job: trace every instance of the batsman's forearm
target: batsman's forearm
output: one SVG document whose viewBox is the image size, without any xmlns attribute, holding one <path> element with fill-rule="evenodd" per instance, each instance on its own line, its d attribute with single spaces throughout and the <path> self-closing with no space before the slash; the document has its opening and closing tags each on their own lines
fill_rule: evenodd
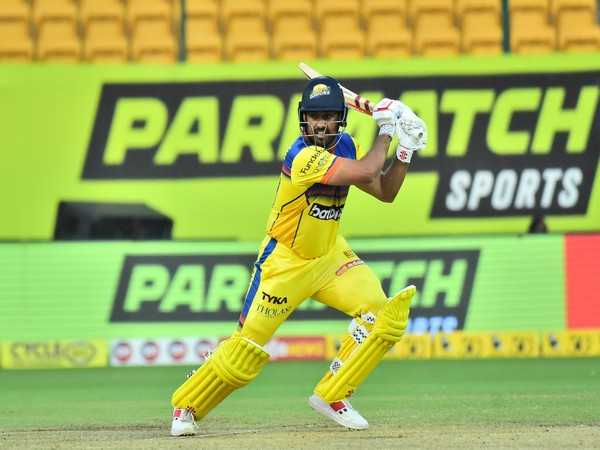
<svg viewBox="0 0 600 450">
<path fill-rule="evenodd" d="M 395 158 L 392 163 L 385 172 L 381 174 L 380 178 L 381 200 L 385 202 L 391 202 L 394 200 L 402 185 L 406 176 L 408 170 L 409 164 L 400 161 Z"/>
<path fill-rule="evenodd" d="M 386 135 L 378 135 L 371 149 L 367 155 L 360 160 L 364 164 L 367 171 L 371 174 L 373 179 L 378 176 L 381 172 L 385 163 L 387 154 L 391 141 L 391 137 Z"/>
</svg>

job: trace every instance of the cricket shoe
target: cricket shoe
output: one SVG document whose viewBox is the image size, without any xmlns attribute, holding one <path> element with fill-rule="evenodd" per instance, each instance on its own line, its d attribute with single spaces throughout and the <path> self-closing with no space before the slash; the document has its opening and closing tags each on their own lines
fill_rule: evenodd
<svg viewBox="0 0 600 450">
<path fill-rule="evenodd" d="M 194 419 L 192 412 L 187 409 L 183 408 L 175 408 L 173 412 L 173 416 L 171 429 L 170 436 L 185 436 L 192 435 L 196 434 L 197 430 L 197 426 Z"/>
<path fill-rule="evenodd" d="M 328 404 L 317 395 L 314 394 L 309 397 L 308 402 L 313 409 L 323 415 L 333 420 L 344 427 L 355 430 L 368 429 L 368 423 L 364 417 L 356 410 L 352 406 L 348 400 L 341 400 Z"/>
</svg>

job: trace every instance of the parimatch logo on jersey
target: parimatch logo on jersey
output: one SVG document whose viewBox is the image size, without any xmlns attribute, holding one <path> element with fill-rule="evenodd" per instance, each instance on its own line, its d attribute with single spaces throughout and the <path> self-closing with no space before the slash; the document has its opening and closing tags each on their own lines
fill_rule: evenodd
<svg viewBox="0 0 600 450">
<path fill-rule="evenodd" d="M 145 255 L 125 256 L 110 318 L 111 322 L 154 322 L 161 321 L 237 320 L 251 279 L 251 271 L 254 255 Z M 449 331 L 463 328 L 467 314 L 479 256 L 479 250 L 449 250 L 445 251 L 387 252 L 361 252 L 361 256 L 380 278 L 385 291 L 390 297 L 408 284 L 416 284 L 418 291 L 411 308 L 409 331 Z M 307 319 L 314 320 L 349 319 L 342 314 L 312 300 L 307 300 L 291 315 L 291 320 Z M 256 301 L 263 305 L 263 313 L 271 316 L 289 313 L 287 293 L 262 292 L 257 293 Z M 352 267 L 345 272 L 350 275 Z"/>
</svg>

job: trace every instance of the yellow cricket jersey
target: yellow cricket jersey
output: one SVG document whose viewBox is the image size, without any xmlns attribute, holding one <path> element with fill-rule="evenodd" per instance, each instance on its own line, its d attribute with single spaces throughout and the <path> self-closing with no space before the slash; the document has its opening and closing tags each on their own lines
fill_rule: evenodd
<svg viewBox="0 0 600 450">
<path fill-rule="evenodd" d="M 342 212 L 350 186 L 332 186 L 325 184 L 337 168 L 339 156 L 356 160 L 361 150 L 349 134 L 343 133 L 334 151 L 330 152 L 321 147 L 307 146 L 302 136 L 297 139 L 288 151 L 283 163 L 275 200 L 271 210 L 267 224 L 267 234 L 292 250 L 303 258 L 315 258 L 326 254 L 335 244 Z"/>
</svg>

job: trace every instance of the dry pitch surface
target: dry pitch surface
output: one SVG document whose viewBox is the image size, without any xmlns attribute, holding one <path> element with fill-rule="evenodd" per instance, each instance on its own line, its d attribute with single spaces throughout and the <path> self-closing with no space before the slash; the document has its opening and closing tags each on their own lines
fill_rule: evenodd
<svg viewBox="0 0 600 450">
<path fill-rule="evenodd" d="M 463 449 L 485 448 L 490 449 L 512 448 L 549 449 L 600 449 L 600 426 L 508 426 L 504 425 L 488 426 L 421 426 L 397 429 L 388 425 L 372 425 L 369 430 L 357 432 L 346 431 L 327 424 L 308 423 L 258 429 L 231 428 L 216 421 L 210 421 L 214 430 L 191 437 L 173 438 L 166 435 L 164 427 L 141 426 L 124 428 L 112 427 L 97 429 L 10 431 L 1 433 L 0 448 L 63 449 L 95 448 L 100 449 L 282 449 L 390 449 L 405 448 L 442 449 L 446 448 Z"/>
<path fill-rule="evenodd" d="M 347 431 L 313 412 L 306 404 L 306 397 L 326 364 L 322 363 L 297 363 L 273 364 L 250 386 L 237 392 L 201 423 L 200 436 L 175 438 L 168 436 L 169 418 L 168 394 L 186 370 L 175 368 L 0 372 L 0 448 L 71 449 L 77 448 L 136 449 L 287 449 L 291 448 L 328 449 L 458 448 L 462 449 L 507 448 L 600 449 L 600 359 L 582 360 L 444 361 L 386 362 L 361 390 L 353 404 L 371 421 L 370 429 L 358 432 Z"/>
</svg>

